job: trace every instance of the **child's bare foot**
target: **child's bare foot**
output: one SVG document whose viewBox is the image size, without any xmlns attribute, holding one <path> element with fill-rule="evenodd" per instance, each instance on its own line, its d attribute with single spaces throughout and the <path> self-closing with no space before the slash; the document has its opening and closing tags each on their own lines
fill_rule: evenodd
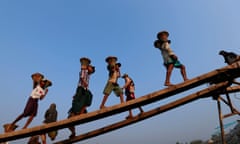
<svg viewBox="0 0 240 144">
<path fill-rule="evenodd" d="M 145 112 L 141 112 L 137 115 L 140 116 Z"/>
<path fill-rule="evenodd" d="M 100 106 L 100 109 L 102 109 L 106 108 L 106 106 Z"/>
<path fill-rule="evenodd" d="M 165 82 L 165 84 L 163 85 L 168 86 L 172 86 L 174 85 L 169 82 Z"/>
<path fill-rule="evenodd" d="M 186 78 L 183 80 L 186 81 L 190 79 Z"/>
<path fill-rule="evenodd" d="M 68 137 L 71 139 L 75 137 L 76 135 L 77 134 L 73 133 Z"/>
<path fill-rule="evenodd" d="M 134 117 L 131 115 L 127 116 L 126 119 L 129 119 Z"/>
<path fill-rule="evenodd" d="M 11 132 L 15 130 L 18 126 L 14 124 L 6 124 L 2 127 L 4 127 L 4 131 L 7 132 Z"/>
</svg>

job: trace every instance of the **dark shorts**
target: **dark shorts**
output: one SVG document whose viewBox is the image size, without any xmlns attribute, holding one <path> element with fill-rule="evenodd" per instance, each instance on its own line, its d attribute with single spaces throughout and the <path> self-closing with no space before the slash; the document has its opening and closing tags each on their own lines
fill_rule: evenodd
<svg viewBox="0 0 240 144">
<path fill-rule="evenodd" d="M 135 99 L 135 95 L 134 92 L 131 92 L 127 90 L 125 92 L 126 97 L 126 101 L 132 100 Z"/>
<path fill-rule="evenodd" d="M 93 96 L 91 92 L 90 91 L 85 89 L 82 87 L 78 87 L 75 95 L 74 96 L 72 103 L 72 106 L 70 110 L 69 109 L 69 113 L 73 113 L 77 114 L 80 113 L 81 109 L 85 106 L 90 106 L 92 102 L 92 96 Z"/>
<path fill-rule="evenodd" d="M 38 99 L 33 99 L 31 96 L 28 100 L 24 110 L 23 115 L 24 117 L 31 116 L 36 116 L 37 115 L 38 107 Z"/>
</svg>

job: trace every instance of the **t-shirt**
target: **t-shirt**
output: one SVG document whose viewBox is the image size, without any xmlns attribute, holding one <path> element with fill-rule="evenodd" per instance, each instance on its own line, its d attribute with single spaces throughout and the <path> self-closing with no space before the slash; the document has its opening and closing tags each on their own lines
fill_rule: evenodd
<svg viewBox="0 0 240 144">
<path fill-rule="evenodd" d="M 43 95 L 45 95 L 45 90 L 44 89 L 40 87 L 40 86 L 39 84 L 36 88 L 35 87 L 31 93 L 31 97 L 34 99 L 41 99 L 39 98 Z"/>
<path fill-rule="evenodd" d="M 160 51 L 161 49 L 162 56 L 165 64 L 171 63 L 172 62 L 172 58 L 169 56 L 175 55 L 171 48 L 170 49 L 170 44 L 168 42 L 164 42 L 161 46 Z"/>
</svg>

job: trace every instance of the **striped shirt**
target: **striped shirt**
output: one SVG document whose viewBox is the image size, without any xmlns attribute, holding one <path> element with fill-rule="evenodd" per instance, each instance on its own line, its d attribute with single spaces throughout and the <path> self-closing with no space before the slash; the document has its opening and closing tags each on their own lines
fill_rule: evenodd
<svg viewBox="0 0 240 144">
<path fill-rule="evenodd" d="M 82 69 L 79 74 L 79 81 L 78 86 L 81 86 L 85 88 L 88 88 L 90 76 L 89 77 L 88 70 L 86 69 Z"/>
</svg>

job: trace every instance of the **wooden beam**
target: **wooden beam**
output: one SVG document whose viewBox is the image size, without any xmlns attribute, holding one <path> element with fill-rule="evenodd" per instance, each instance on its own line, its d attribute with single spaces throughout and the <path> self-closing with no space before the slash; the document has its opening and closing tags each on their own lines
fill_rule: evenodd
<svg viewBox="0 0 240 144">
<path fill-rule="evenodd" d="M 220 95 L 217 100 L 218 111 L 219 119 L 220 126 L 221 132 L 221 142 L 222 144 L 226 144 L 224 130 L 223 122 L 223 118 L 222 113 L 220 99 Z"/>
<path fill-rule="evenodd" d="M 235 113 L 230 113 L 223 116 L 223 119 L 236 115 L 239 115 L 240 113 L 234 112 Z"/>
<path fill-rule="evenodd" d="M 239 68 L 240 62 L 239 62 L 232 65 L 221 68 L 200 76 L 187 81 L 165 89 L 158 91 L 152 93 L 141 97 L 134 100 L 113 106 L 100 110 L 95 111 L 87 114 L 74 117 L 56 122 L 51 123 L 30 128 L 16 131 L 8 133 L 0 134 L 0 142 L 8 141 L 40 134 L 59 129 L 66 128 L 70 126 L 86 123 L 119 113 L 126 111 L 131 108 L 135 108 L 141 105 L 144 105 L 149 104 L 162 99 L 167 98 L 174 95 L 198 86 L 211 81 L 215 79 L 220 76 L 222 81 L 226 81 L 231 80 L 240 76 L 240 70 Z"/>
<path fill-rule="evenodd" d="M 232 93 L 239 92 L 240 90 L 240 86 L 233 86 L 229 87 L 226 89 L 228 93 Z M 224 92 L 223 94 L 225 94 Z"/>
<path fill-rule="evenodd" d="M 215 94 L 219 94 L 220 91 L 218 90 L 227 87 L 228 84 L 225 82 L 226 83 L 221 83 L 217 85 L 215 85 L 195 93 L 169 103 L 144 113 L 138 116 L 136 116 L 133 118 L 121 121 L 104 127 L 82 134 L 71 139 L 68 139 L 64 140 L 54 143 L 55 144 L 70 144 L 76 142 L 77 142 L 90 138 L 101 135 L 114 130 L 127 126 L 131 124 L 136 123 L 143 120 L 168 111 L 183 105 L 191 102 L 198 99 L 199 98 L 212 96 L 210 95 Z"/>
</svg>

